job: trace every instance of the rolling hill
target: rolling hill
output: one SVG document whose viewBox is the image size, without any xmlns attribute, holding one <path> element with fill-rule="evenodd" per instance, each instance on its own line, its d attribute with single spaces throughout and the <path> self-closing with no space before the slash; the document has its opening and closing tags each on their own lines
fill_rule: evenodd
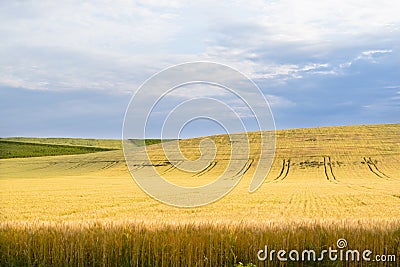
<svg viewBox="0 0 400 267">
<path fill-rule="evenodd" d="M 46 152 L 41 157 L 0 159 L 0 265 L 18 266 L 22 265 L 127 266 L 175 266 L 179 263 L 188 266 L 242 266 L 239 262 L 267 266 L 277 266 L 281 264 L 276 258 L 268 262 L 260 262 L 256 253 L 265 246 L 277 249 L 313 249 L 317 251 L 336 244 L 343 237 L 351 249 L 368 249 L 393 261 L 400 252 L 398 240 L 400 240 L 400 124 L 281 130 L 276 132 L 276 153 L 270 172 L 259 189 L 253 193 L 248 192 L 249 184 L 259 160 L 259 133 L 242 134 L 239 138 L 249 137 L 250 143 L 250 156 L 233 164 L 242 178 L 239 184 L 227 196 L 212 204 L 196 208 L 184 209 L 165 205 L 145 194 L 133 180 L 129 172 L 121 149 L 86 154 L 49 156 Z M 135 158 L 133 176 L 139 169 L 142 175 L 154 167 L 168 181 L 185 186 L 205 185 L 218 177 L 226 169 L 232 144 L 227 135 L 214 136 L 167 142 L 178 144 L 186 158 L 193 160 L 202 156 L 199 144 L 206 138 L 212 140 L 218 152 L 208 165 L 196 173 L 180 170 L 181 163 L 164 155 L 161 144 L 153 144 L 146 147 L 151 159 L 152 165 Z M 118 140 L 30 139 L 10 139 L 3 142 L 40 143 L 53 149 L 72 148 L 77 145 L 94 148 L 117 148 Z M 305 262 L 313 266 L 337 266 L 338 262 L 326 261 L 318 263 Z M 360 266 L 360 261 L 342 263 L 348 266 Z"/>
</svg>

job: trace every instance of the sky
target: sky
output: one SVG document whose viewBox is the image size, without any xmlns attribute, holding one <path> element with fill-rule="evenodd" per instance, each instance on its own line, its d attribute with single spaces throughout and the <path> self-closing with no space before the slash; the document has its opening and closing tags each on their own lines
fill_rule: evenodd
<svg viewBox="0 0 400 267">
<path fill-rule="evenodd" d="M 1 1 L 0 8 L 0 136 L 121 138 L 124 115 L 132 96 L 149 77 L 170 66 L 191 61 L 209 61 L 228 65 L 252 79 L 270 104 L 277 129 L 359 124 L 400 123 L 400 2 L 392 0 L 342 1 L 338 0 L 204 1 L 165 1 L 161 0 L 125 1 L 73 1 Z M 205 126 L 201 124 L 185 127 L 186 137 L 218 133 L 222 127 Z M 188 89 L 179 93 L 192 97 L 194 90 Z"/>
</svg>

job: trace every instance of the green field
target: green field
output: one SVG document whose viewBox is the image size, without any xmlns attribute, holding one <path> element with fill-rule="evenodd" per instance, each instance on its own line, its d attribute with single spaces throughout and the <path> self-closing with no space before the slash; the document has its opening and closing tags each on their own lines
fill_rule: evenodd
<svg viewBox="0 0 400 267">
<path fill-rule="evenodd" d="M 28 143 L 44 144 L 53 145 L 66 145 L 73 146 L 94 147 L 99 148 L 118 149 L 122 149 L 121 140 L 111 139 L 95 139 L 73 138 L 40 138 L 18 137 L 10 137 L 6 138 L 0 138 L 0 140 L 4 141 L 8 141 Z"/>
<path fill-rule="evenodd" d="M 17 137 L 9 137 L 7 138 L 0 138 L 0 141 L 7 141 L 27 143 L 41 144 L 52 145 L 63 145 L 85 147 L 90 147 L 112 149 L 122 149 L 122 145 L 121 140 L 111 139 L 96 139 L 74 138 L 39 138 Z M 161 139 L 135 139 L 131 141 L 140 146 L 149 145 L 161 143 Z M 171 141 L 173 140 L 165 139 L 162 141 Z"/>
<path fill-rule="evenodd" d="M 98 140 L 100 139 L 84 139 L 62 138 L 32 138 L 16 137 L 14 138 L 0 138 L 0 159 L 13 158 L 20 158 L 33 157 L 48 156 L 67 155 L 82 154 L 113 150 L 122 149 L 122 145 L 120 140 L 106 139 Z M 154 145 L 162 142 L 160 139 L 136 139 L 131 141 L 137 146 Z M 171 140 L 163 140 L 166 141 L 173 141 Z"/>
<path fill-rule="evenodd" d="M 37 157 L 46 156 L 69 155 L 82 154 L 98 152 L 102 151 L 106 151 L 113 150 L 108 148 L 94 147 L 75 146 L 69 145 L 56 145 L 36 143 L 31 143 L 0 140 L 0 159 L 15 158 Z"/>
<path fill-rule="evenodd" d="M 257 258 L 257 251 L 265 246 L 275 249 L 314 249 L 318 251 L 330 246 L 335 247 L 337 239 L 346 238 L 349 249 L 370 249 L 374 254 L 397 255 L 397 261 L 384 263 L 370 262 L 289 262 L 286 266 L 398 266 L 400 261 L 400 124 L 392 124 L 283 130 L 277 131 L 276 156 L 270 172 L 256 193 L 248 194 L 248 187 L 258 159 L 259 140 L 257 133 L 250 133 L 250 159 L 244 166 L 236 166 L 245 170 L 241 181 L 230 194 L 215 203 L 198 208 L 184 209 L 165 205 L 151 198 L 136 185 L 127 169 L 121 149 L 85 154 L 44 157 L 0 159 L 0 266 L 48 266 L 52 265 L 93 266 L 232 266 L 241 262 L 245 264 L 252 263 L 258 266 L 280 266 L 276 259 L 270 262 L 260 262 Z M 227 136 L 211 136 L 218 151 L 212 163 L 197 176 L 169 165 L 159 143 L 149 146 L 148 151 L 154 162 L 154 166 L 168 181 L 185 186 L 199 186 L 214 180 L 225 169 L 230 150 L 230 142 Z M 194 160 L 200 156 L 199 144 L 203 138 L 177 140 L 184 155 Z M 138 168 L 144 174 L 150 166 L 138 162 Z"/>
</svg>

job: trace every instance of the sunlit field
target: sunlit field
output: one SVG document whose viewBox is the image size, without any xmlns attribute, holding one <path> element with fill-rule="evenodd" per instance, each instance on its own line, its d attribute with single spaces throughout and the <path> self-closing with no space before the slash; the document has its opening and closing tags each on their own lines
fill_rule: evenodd
<svg viewBox="0 0 400 267">
<path fill-rule="evenodd" d="M 397 255 L 397 262 L 385 266 L 396 266 L 400 261 L 400 124 L 376 125 L 285 130 L 277 131 L 277 143 L 275 159 L 270 172 L 262 186 L 253 194 L 248 193 L 249 184 L 257 163 L 258 133 L 249 133 L 251 154 L 247 163 L 239 168 L 245 171 L 240 182 L 230 194 L 218 201 L 203 207 L 187 209 L 164 205 L 145 194 L 135 183 L 126 166 L 120 144 L 117 140 L 46 139 L 8 139 L 17 142 L 91 147 L 115 150 L 84 154 L 0 159 L 0 265 L 58 266 L 62 265 L 83 266 L 232 266 L 236 264 L 277 265 L 277 260 L 262 262 L 257 259 L 257 252 L 267 246 L 276 249 L 313 249 L 318 250 L 335 245 L 339 238 L 347 239 L 349 249 L 369 249 L 375 253 Z M 148 144 L 148 149 L 158 172 L 174 183 L 186 186 L 203 185 L 215 179 L 225 169 L 230 149 L 228 136 L 212 136 L 218 151 L 213 163 L 199 175 L 183 172 L 169 164 L 163 155 L 160 144 Z M 178 141 L 183 152 L 189 158 L 196 159 L 199 155 L 198 145 L 201 138 Z M 326 266 L 357 265 L 361 262 L 300 262 L 306 266 Z M 377 266 L 376 262 L 364 263 L 368 266 Z M 298 266 L 295 261 L 287 266 Z"/>
</svg>

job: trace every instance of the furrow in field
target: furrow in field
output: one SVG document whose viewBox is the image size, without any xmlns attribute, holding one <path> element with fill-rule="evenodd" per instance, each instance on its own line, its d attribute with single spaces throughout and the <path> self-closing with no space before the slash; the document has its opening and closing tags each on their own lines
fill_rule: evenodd
<svg viewBox="0 0 400 267">
<path fill-rule="evenodd" d="M 282 180 L 286 178 L 288 176 L 290 168 L 290 163 L 291 163 L 290 159 L 288 159 L 287 164 L 287 166 L 285 174 L 282 178 Z"/>
<path fill-rule="evenodd" d="M 384 173 L 378 169 L 377 164 L 374 160 L 370 159 L 372 158 L 370 156 L 369 159 L 370 165 L 372 165 L 376 172 L 379 173 L 383 176 L 387 178 L 391 178 L 388 176 Z"/>
<path fill-rule="evenodd" d="M 278 180 L 283 174 L 285 170 L 286 165 L 286 161 L 284 158 L 282 162 L 282 167 L 280 172 L 279 175 L 273 180 Z"/>
<path fill-rule="evenodd" d="M 142 169 L 146 166 L 139 164 L 135 165 L 134 164 L 134 168 L 131 168 L 130 171 L 137 171 Z"/>
<path fill-rule="evenodd" d="M 291 159 L 286 160 L 284 159 L 283 158 L 282 168 L 279 174 L 274 180 L 274 182 L 280 182 L 284 180 L 288 176 L 290 169 L 291 163 Z"/>
<path fill-rule="evenodd" d="M 254 159 L 249 159 L 243 166 L 232 178 L 239 177 L 239 176 L 243 176 L 250 168 L 254 162 Z"/>
<path fill-rule="evenodd" d="M 384 178 L 386 177 L 378 171 L 376 169 L 376 164 L 375 166 L 370 157 L 368 160 L 366 157 L 363 157 L 364 162 L 368 167 L 368 168 L 370 171 L 371 172 L 378 177 L 383 179 L 387 179 L 388 178 Z"/>
<path fill-rule="evenodd" d="M 326 157 L 324 157 L 324 170 L 325 176 L 328 181 L 331 181 L 327 171 L 326 161 Z"/>
<path fill-rule="evenodd" d="M 245 173 L 246 175 L 246 173 L 251 167 L 254 162 L 254 159 L 250 159 L 252 160 L 249 160 L 247 164 L 246 163 L 247 166 L 244 171 L 242 175 L 242 177 Z"/>
<path fill-rule="evenodd" d="M 324 166 L 324 171 L 326 179 L 331 182 L 337 182 L 336 177 L 333 172 L 332 164 L 331 159 L 329 156 L 324 156 L 323 160 Z"/>
<path fill-rule="evenodd" d="M 182 165 L 182 161 L 177 162 L 176 164 L 170 163 L 168 163 L 172 165 L 170 166 L 165 170 L 161 173 L 164 174 L 165 174 L 169 172 L 174 171 L 181 163 Z"/>
<path fill-rule="evenodd" d="M 335 174 L 334 175 L 331 159 L 330 155 L 328 158 L 328 164 L 331 176 L 332 176 L 335 181 L 337 181 Z"/>
<path fill-rule="evenodd" d="M 118 161 L 115 161 L 111 162 L 100 169 L 108 169 L 112 167 L 118 163 Z"/>
<path fill-rule="evenodd" d="M 194 176 L 200 177 L 201 176 L 212 170 L 217 164 L 217 163 L 218 162 L 214 161 L 210 163 L 206 168 L 199 172 L 193 175 Z"/>
</svg>

